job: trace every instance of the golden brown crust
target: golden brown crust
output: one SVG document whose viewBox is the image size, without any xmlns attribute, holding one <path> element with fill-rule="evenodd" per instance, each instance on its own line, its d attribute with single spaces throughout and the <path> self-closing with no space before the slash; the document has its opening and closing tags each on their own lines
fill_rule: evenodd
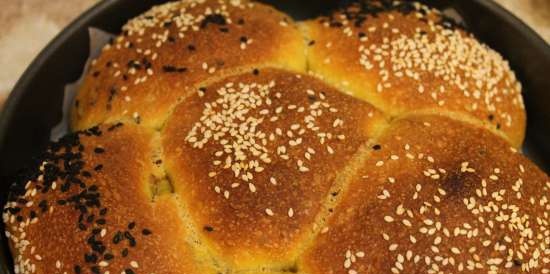
<svg viewBox="0 0 550 274">
<path fill-rule="evenodd" d="M 186 240 L 188 234 L 181 222 L 178 208 L 173 197 L 167 196 L 157 197 L 153 203 L 149 190 L 149 177 L 152 173 L 153 164 L 150 160 L 152 133 L 141 128 L 126 125 L 109 131 L 110 126 L 104 126 L 76 137 L 71 137 L 53 147 L 41 166 L 40 172 L 33 174 L 35 178 L 19 186 L 19 191 L 24 194 L 9 202 L 6 207 L 4 218 L 15 260 L 17 273 L 93 273 L 96 268 L 101 273 L 120 273 L 126 270 L 126 274 L 135 273 L 216 273 L 193 258 L 193 252 Z"/>
<path fill-rule="evenodd" d="M 256 76 L 252 73 L 229 78 L 212 84 L 186 100 L 175 109 L 162 134 L 167 171 L 171 178 L 176 192 L 183 197 L 197 227 L 203 228 L 202 235 L 213 249 L 235 269 L 251 269 L 264 266 L 280 269 L 291 265 L 299 250 L 300 244 L 309 235 L 321 206 L 338 174 L 362 144 L 375 134 L 384 121 L 380 113 L 367 104 L 344 95 L 313 77 L 276 70 L 260 70 Z"/>
<path fill-rule="evenodd" d="M 305 70 L 304 41 L 297 27 L 289 17 L 266 5 L 244 1 L 212 0 L 176 1 L 155 7 L 146 13 L 128 22 L 124 28 L 124 33 L 107 46 L 91 67 L 77 98 L 72 113 L 72 126 L 76 129 L 84 129 L 106 121 L 116 121 L 122 119 L 135 120 L 148 126 L 160 127 L 170 108 L 180 99 L 194 89 L 196 84 L 209 78 L 251 70 L 257 67 L 273 66 L 300 71 Z"/>
<path fill-rule="evenodd" d="M 478 129 L 441 117 L 425 116 L 395 121 L 381 138 L 362 169 L 350 184 L 346 193 L 327 226 L 327 232 L 319 236 L 303 258 L 300 268 L 309 274 L 324 273 L 481 273 L 544 273 L 550 270 L 547 244 L 550 239 L 548 228 L 550 205 L 547 200 L 550 189 L 549 178 L 533 164 L 503 141 L 482 129 Z"/>
<path fill-rule="evenodd" d="M 304 274 L 427 273 L 550 273 L 549 178 L 509 146 L 520 146 L 526 126 L 519 84 L 502 58 L 436 12 L 411 2 L 371 1 L 303 25 L 303 31 L 312 39 L 308 48 L 296 25 L 285 15 L 265 5 L 242 0 L 184 0 L 158 6 L 124 26 L 125 33 L 107 46 L 86 77 L 72 113 L 72 128 L 79 129 L 101 124 L 52 144 L 39 166 L 16 184 L 3 215 L 16 265 L 16 273 L 135 274 L 215 274 L 300 273 Z M 307 65 L 317 78 L 305 74 Z"/>
<path fill-rule="evenodd" d="M 400 116 L 409 112 L 437 113 L 482 125 L 505 138 L 516 147 L 520 147 L 524 138 L 526 119 L 521 93 L 521 87 L 507 63 L 499 54 L 476 40 L 473 36 L 454 26 L 436 11 L 423 6 L 402 2 L 393 8 L 386 8 L 376 13 L 374 1 L 360 9 L 358 5 L 353 5 L 344 11 L 336 12 L 330 17 L 325 17 L 304 23 L 303 26 L 311 41 L 308 50 L 308 62 L 312 71 L 322 76 L 325 80 L 359 98 L 364 99 L 393 116 Z"/>
</svg>

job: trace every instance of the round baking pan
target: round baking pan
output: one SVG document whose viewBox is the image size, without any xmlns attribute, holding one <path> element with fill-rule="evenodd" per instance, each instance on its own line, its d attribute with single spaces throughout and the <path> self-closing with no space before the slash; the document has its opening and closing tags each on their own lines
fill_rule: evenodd
<svg viewBox="0 0 550 274">
<path fill-rule="evenodd" d="M 157 0 L 104 0 L 86 12 L 71 24 L 48 45 L 32 63 L 18 82 L 5 105 L 0 117 L 0 206 L 4 203 L 8 188 L 20 169 L 32 163 L 32 157 L 40 152 L 48 143 L 51 128 L 60 121 L 62 114 L 63 91 L 66 84 L 74 81 L 81 75 L 89 50 L 88 27 L 94 27 L 117 34 L 127 20 L 143 12 L 152 6 L 167 1 Z M 452 9 L 461 16 L 468 29 L 475 34 L 477 38 L 502 54 L 510 63 L 524 87 L 524 96 L 528 114 L 528 128 L 524 152 L 544 170 L 550 172 L 550 46 L 533 31 L 514 16 L 490 0 L 472 0 L 450 1 L 435 0 L 423 2 L 444 10 Z M 311 18 L 351 1 L 319 0 L 262 0 L 290 14 L 297 19 Z M 13 273 L 11 260 L 5 239 L 1 232 L 0 247 L 0 274 Z"/>
</svg>

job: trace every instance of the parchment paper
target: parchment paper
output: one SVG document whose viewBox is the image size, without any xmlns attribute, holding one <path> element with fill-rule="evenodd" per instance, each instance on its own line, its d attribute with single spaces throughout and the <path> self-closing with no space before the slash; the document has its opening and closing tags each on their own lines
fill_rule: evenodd
<svg viewBox="0 0 550 274">
<path fill-rule="evenodd" d="M 96 58 L 100 55 L 102 49 L 115 35 L 109 33 L 96 28 L 89 28 L 88 30 L 89 34 L 90 48 L 89 56 L 87 60 L 82 74 L 77 81 L 66 85 L 64 89 L 63 112 L 62 120 L 50 131 L 50 140 L 55 141 L 70 132 L 70 115 L 71 107 L 74 103 L 75 98 L 81 84 L 85 76 L 88 73 L 92 60 Z"/>
</svg>

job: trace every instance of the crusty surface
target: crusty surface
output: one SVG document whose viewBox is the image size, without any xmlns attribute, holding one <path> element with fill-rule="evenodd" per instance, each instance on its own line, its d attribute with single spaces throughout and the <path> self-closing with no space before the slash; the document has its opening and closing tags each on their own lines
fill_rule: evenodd
<svg viewBox="0 0 550 274">
<path fill-rule="evenodd" d="M 155 7 L 146 13 L 128 22 L 123 28 L 124 33 L 104 48 L 103 52 L 91 67 L 77 96 L 72 113 L 72 125 L 74 129 L 84 129 L 106 121 L 119 120 L 123 118 L 136 121 L 145 125 L 159 127 L 171 107 L 180 99 L 193 89 L 194 85 L 207 79 L 254 68 L 268 66 L 281 67 L 291 70 L 304 70 L 306 66 L 303 37 L 290 17 L 266 5 L 244 1 L 214 0 L 192 0 L 172 2 Z"/>
<path fill-rule="evenodd" d="M 76 130 L 101 125 L 69 136 L 52 145 L 39 163 L 16 183 L 3 215 L 18 273 L 105 274 L 256 274 L 297 273 L 301 274 L 428 273 L 550 273 L 550 231 L 548 227 L 548 177 L 516 151 L 524 136 L 525 118 L 519 84 L 502 58 L 433 10 L 406 2 L 373 1 L 327 17 L 304 23 L 301 32 L 289 17 L 267 6 L 239 0 L 185 0 L 162 5 L 127 23 L 123 34 L 107 46 L 86 77 L 73 109 L 72 125 Z"/>
<path fill-rule="evenodd" d="M 533 164 L 503 141 L 482 129 L 475 129 L 447 118 L 426 116 L 408 118 L 394 122 L 378 141 L 369 158 L 353 181 L 327 226 L 327 232 L 315 240 L 313 245 L 305 254 L 299 268 L 309 274 L 370 273 L 546 273 L 550 270 L 549 229 L 549 218 L 550 206 L 548 199 L 550 184 L 549 178 Z"/>
<path fill-rule="evenodd" d="M 499 54 L 480 42 L 434 10 L 405 1 L 398 4 L 389 4 L 383 7 L 373 1 L 363 5 L 353 5 L 328 17 L 322 17 L 302 24 L 310 40 L 308 51 L 308 62 L 311 71 L 322 76 L 325 80 L 357 97 L 368 101 L 392 116 L 398 116 L 411 112 L 436 113 L 479 124 L 504 137 L 516 147 L 521 146 L 524 137 L 526 121 L 520 86 L 508 64 Z"/>
<path fill-rule="evenodd" d="M 363 144 L 367 142 L 386 123 L 381 114 L 369 105 L 339 92 L 313 77 L 276 70 L 260 70 L 257 74 L 251 73 L 229 78 L 205 87 L 176 108 L 162 134 L 167 170 L 176 191 L 186 202 L 196 226 L 201 228 L 202 235 L 214 250 L 235 269 L 253 269 L 261 267 L 284 269 L 292 266 L 302 243 L 314 230 L 315 219 L 335 180 L 344 175 L 338 174 Z"/>
<path fill-rule="evenodd" d="M 3 215 L 14 256 L 16 273 L 125 273 L 198 273 L 216 273 L 193 258 L 193 253 L 186 239 L 188 234 L 181 222 L 178 207 L 173 197 L 163 196 L 152 200 L 149 188 L 149 177 L 153 172 L 153 164 L 150 160 L 152 133 L 134 126 L 126 125 L 121 127 L 106 126 L 68 137 L 60 143 L 52 146 L 38 169 L 29 174 L 29 182 L 21 181 L 13 194 L 18 193 L 22 196 L 12 196 Z"/>
</svg>

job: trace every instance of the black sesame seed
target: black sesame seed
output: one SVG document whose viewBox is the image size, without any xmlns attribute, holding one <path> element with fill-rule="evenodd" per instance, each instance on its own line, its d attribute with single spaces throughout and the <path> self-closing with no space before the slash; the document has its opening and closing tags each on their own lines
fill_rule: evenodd
<svg viewBox="0 0 550 274">
<path fill-rule="evenodd" d="M 121 232 L 119 231 L 116 233 L 115 234 L 113 238 L 113 243 L 116 244 L 117 244 L 122 240 L 123 236 Z"/>
<path fill-rule="evenodd" d="M 77 274 L 81 274 L 81 267 L 79 265 L 75 265 L 74 268 L 74 272 Z"/>
<path fill-rule="evenodd" d="M 93 266 L 89 269 L 95 274 L 100 274 L 100 270 L 98 266 Z"/>
<path fill-rule="evenodd" d="M 94 150 L 95 153 L 100 154 L 105 152 L 104 148 L 98 147 L 97 146 Z"/>
<path fill-rule="evenodd" d="M 130 222 L 128 225 L 128 229 L 132 230 L 135 226 L 136 225 L 135 222 Z"/>
<path fill-rule="evenodd" d="M 259 73 L 260 73 L 258 69 L 254 69 L 253 72 L 254 75 L 259 75 Z"/>
<path fill-rule="evenodd" d="M 191 44 L 187 46 L 188 50 L 191 51 L 195 51 L 196 49 L 197 48 L 193 45 Z"/>
<path fill-rule="evenodd" d="M 93 263 L 97 262 L 98 259 L 96 255 L 92 253 L 90 254 L 85 254 L 84 257 L 86 263 Z"/>
<path fill-rule="evenodd" d="M 46 212 L 48 208 L 48 204 L 46 200 L 42 200 L 38 205 L 42 212 Z"/>
<path fill-rule="evenodd" d="M 134 274 L 134 271 L 133 270 L 128 268 L 128 269 L 125 270 L 125 274 Z"/>
<path fill-rule="evenodd" d="M 124 233 L 124 237 L 129 240 L 129 245 L 132 247 L 136 246 L 136 242 L 135 239 L 129 231 L 125 231 Z"/>
<path fill-rule="evenodd" d="M 381 149 L 381 145 L 377 144 L 373 146 L 372 149 L 375 150 L 380 150 Z"/>
<path fill-rule="evenodd" d="M 151 230 L 147 229 L 143 229 L 142 232 L 143 235 L 147 236 L 152 234 Z"/>
<path fill-rule="evenodd" d="M 162 68 L 164 72 L 169 73 L 182 73 L 187 71 L 187 68 L 183 67 L 167 66 L 163 66 Z"/>
<path fill-rule="evenodd" d="M 88 223 L 92 223 L 94 221 L 94 217 L 95 218 L 93 214 L 91 215 L 90 215 L 86 218 L 86 222 Z"/>
<path fill-rule="evenodd" d="M 225 25 L 227 24 L 226 19 L 223 15 L 219 14 L 209 14 L 211 15 L 207 15 L 203 20 L 200 25 L 201 28 L 205 28 L 206 27 L 210 24 Z"/>
<path fill-rule="evenodd" d="M 114 255 L 109 253 L 106 253 L 104 256 L 104 260 L 108 261 L 114 259 Z"/>
<path fill-rule="evenodd" d="M 208 226 L 204 226 L 204 230 L 208 232 L 213 232 L 214 230 L 214 228 L 210 226 L 206 225 Z"/>
<path fill-rule="evenodd" d="M 124 248 L 121 253 L 122 257 L 127 257 L 129 252 L 127 248 Z"/>
<path fill-rule="evenodd" d="M 123 126 L 123 123 L 119 122 L 120 123 L 116 123 L 116 124 L 109 127 L 108 130 L 108 131 L 112 131 L 118 128 Z"/>
<path fill-rule="evenodd" d="M 308 46 L 314 46 L 316 42 L 315 40 L 311 40 L 310 42 L 309 40 Z"/>
</svg>

